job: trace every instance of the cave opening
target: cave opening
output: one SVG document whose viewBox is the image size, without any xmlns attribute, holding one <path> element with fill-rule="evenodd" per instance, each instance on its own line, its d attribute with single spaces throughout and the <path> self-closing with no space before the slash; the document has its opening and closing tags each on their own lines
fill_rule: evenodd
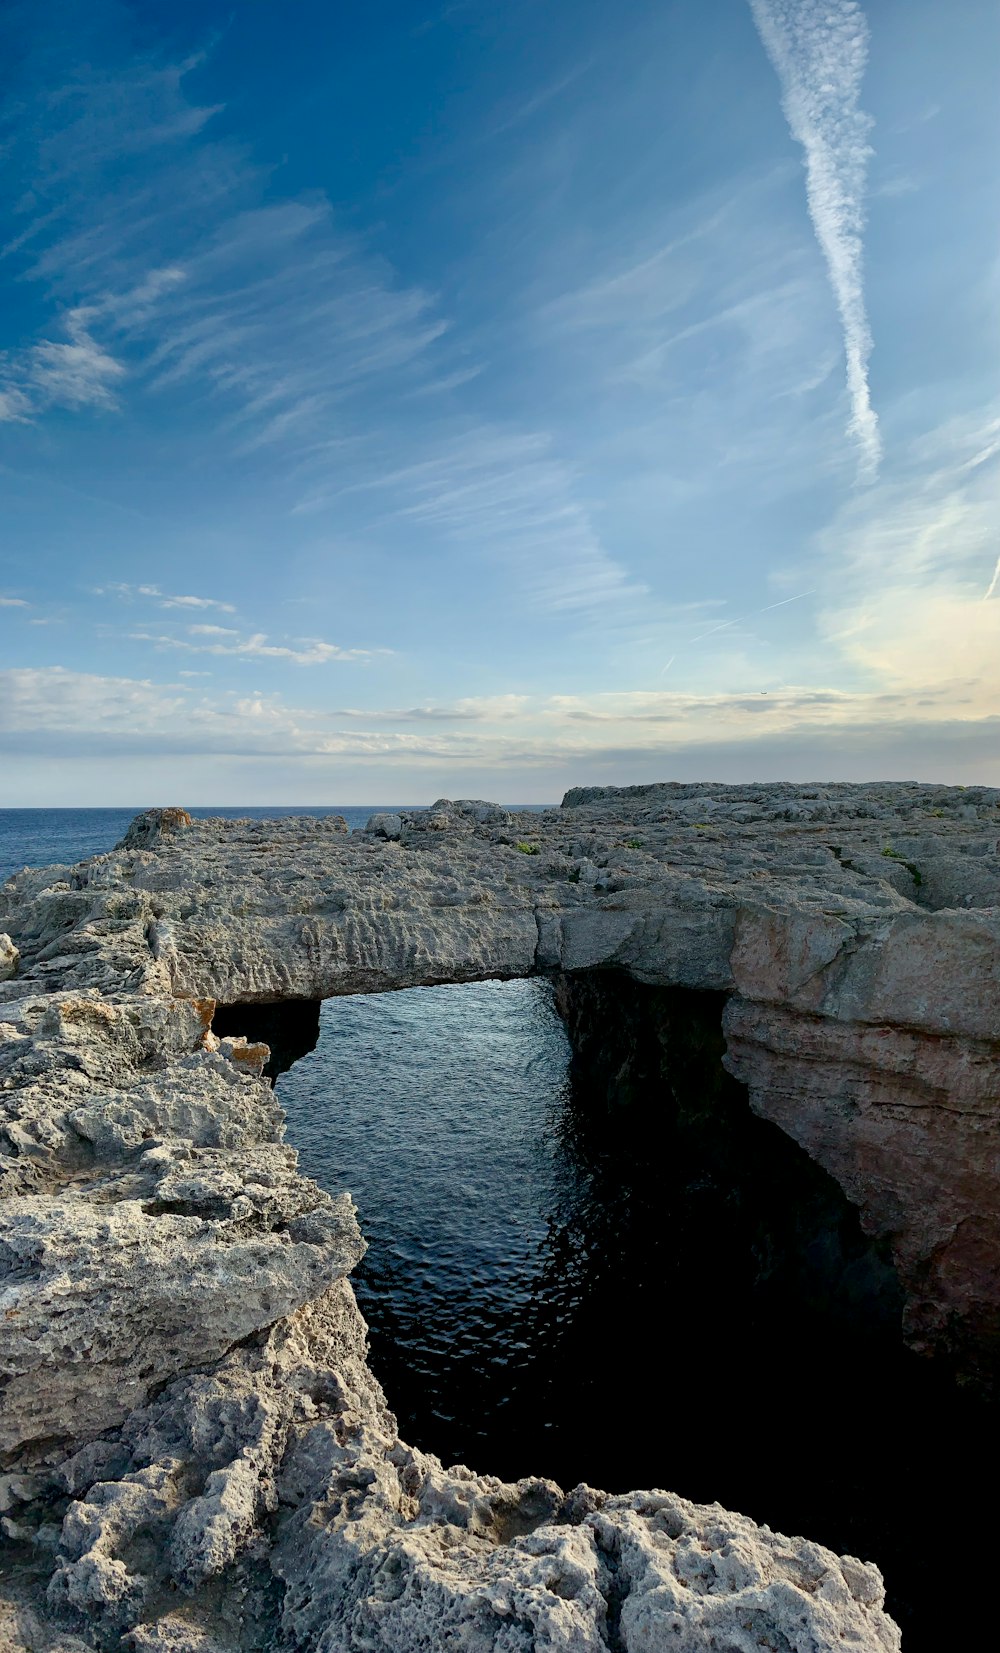
<svg viewBox="0 0 1000 1653">
<path fill-rule="evenodd" d="M 885 1245 L 866 1236 L 841 1188 L 777 1127 L 753 1115 L 744 1088 L 723 1068 L 722 994 L 642 986 L 619 971 L 597 971 L 545 979 L 490 981 L 312 1001 L 219 1007 L 213 1029 L 269 1042 L 276 1088 L 303 1171 L 332 1192 L 352 1190 L 370 1250 L 352 1279 L 370 1331 L 371 1361 L 408 1441 L 443 1458 L 512 1479 L 532 1473 L 606 1488 L 663 1487 L 702 1503 L 716 1500 L 757 1520 L 878 1562 L 887 1578 L 891 1610 L 909 1631 L 929 1624 L 918 1569 L 926 1498 L 956 1496 L 955 1466 L 974 1438 L 976 1422 L 943 1375 L 907 1351 L 900 1338 L 902 1292 Z"/>
<path fill-rule="evenodd" d="M 297 1061 L 315 1049 L 320 1037 L 321 1000 L 316 999 L 291 998 L 282 1001 L 224 1004 L 216 1005 L 211 1030 L 220 1038 L 246 1036 L 253 1042 L 267 1043 L 271 1052 L 263 1074 L 272 1084 Z"/>
</svg>

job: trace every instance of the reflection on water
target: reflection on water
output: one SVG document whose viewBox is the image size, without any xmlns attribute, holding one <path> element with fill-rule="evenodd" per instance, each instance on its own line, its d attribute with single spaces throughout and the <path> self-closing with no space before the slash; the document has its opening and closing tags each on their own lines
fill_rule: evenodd
<svg viewBox="0 0 1000 1653">
<path fill-rule="evenodd" d="M 354 1277 L 358 1298 L 371 1329 L 373 1364 L 389 1392 L 405 1435 L 448 1459 L 518 1473 L 538 1471 L 531 1457 L 539 1431 L 558 1427 L 560 1407 L 550 1373 L 540 1394 L 537 1383 L 539 1325 L 546 1319 L 557 1333 L 577 1301 L 568 1277 L 553 1297 L 552 1243 L 560 1228 L 558 1213 L 572 1197 L 573 1171 L 560 1142 L 567 1097 L 568 1043 L 545 986 L 539 982 L 488 983 L 328 1000 L 322 1007 L 320 1045 L 278 1081 L 277 1094 L 288 1114 L 288 1137 L 300 1151 L 302 1168 L 329 1189 L 350 1188 L 371 1249 Z M 498 1419 L 516 1418 L 530 1429 L 530 1438 L 496 1454 Z"/>
<path fill-rule="evenodd" d="M 475 984 L 328 1001 L 322 1007 L 320 1044 L 277 1082 L 303 1169 L 332 1191 L 352 1190 L 370 1249 L 354 1280 L 371 1332 L 372 1360 L 407 1439 L 445 1459 L 510 1477 L 547 1473 L 567 1487 L 582 1479 L 611 1490 L 661 1485 L 699 1501 L 718 1500 L 772 1525 L 878 1561 L 889 1579 L 892 1611 L 907 1624 L 909 1651 L 924 1645 L 935 1610 L 917 1599 L 927 1497 L 955 1498 L 978 1414 L 958 1407 L 934 1375 L 903 1350 L 895 1327 L 837 1316 L 772 1262 L 797 1231 L 788 1216 L 779 1174 L 748 1163 L 740 1185 L 685 1155 L 668 1126 L 658 1138 L 655 1109 L 616 1119 L 581 1105 L 569 1086 L 569 1047 L 546 983 Z M 800 1154 L 783 1136 L 780 1153 Z"/>
</svg>

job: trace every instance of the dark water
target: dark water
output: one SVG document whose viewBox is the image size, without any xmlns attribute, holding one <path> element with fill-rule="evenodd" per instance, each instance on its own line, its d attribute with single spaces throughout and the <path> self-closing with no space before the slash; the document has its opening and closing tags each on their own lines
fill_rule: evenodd
<svg viewBox="0 0 1000 1653">
<path fill-rule="evenodd" d="M 966 1499 L 972 1455 L 983 1447 L 986 1414 L 903 1348 L 896 1328 L 829 1313 L 823 1303 L 782 1285 L 761 1288 L 762 1259 L 739 1214 L 747 1199 L 693 1168 L 665 1163 L 665 1145 L 588 1112 L 568 1079 L 569 1046 L 546 982 L 466 984 L 325 1002 L 319 1046 L 278 1080 L 277 1089 L 304 1170 L 332 1190 L 351 1189 L 370 1248 L 354 1280 L 371 1331 L 372 1362 L 396 1410 L 404 1437 L 450 1461 L 503 1475 L 548 1474 L 568 1487 L 583 1479 L 613 1491 L 660 1485 L 701 1502 L 717 1500 L 772 1526 L 878 1562 L 889 1582 L 889 1608 L 904 1626 L 907 1653 L 961 1643 L 975 1602 L 927 1590 L 926 1552 L 935 1525 Z"/>
<path fill-rule="evenodd" d="M 288 1137 L 300 1151 L 302 1168 L 329 1189 L 351 1189 L 371 1249 L 355 1279 L 360 1303 L 371 1324 L 373 1347 L 404 1427 L 419 1439 L 438 1442 L 449 1460 L 496 1468 L 497 1419 L 508 1429 L 529 1428 L 517 1472 L 538 1472 L 531 1457 L 538 1434 L 560 1426 L 558 1395 L 538 1392 L 538 1336 L 544 1326 L 557 1331 L 576 1303 L 572 1281 L 552 1274 L 553 1215 L 579 1192 L 560 1145 L 560 1120 L 566 1101 L 569 1046 L 544 984 L 536 982 L 485 983 L 329 1000 L 321 1007 L 321 1045 L 277 1081 L 277 1095 L 288 1114 Z"/>
</svg>

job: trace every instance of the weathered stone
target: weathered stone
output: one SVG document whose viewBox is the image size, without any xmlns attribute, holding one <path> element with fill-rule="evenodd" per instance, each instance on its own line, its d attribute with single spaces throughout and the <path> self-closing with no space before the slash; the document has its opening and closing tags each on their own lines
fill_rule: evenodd
<svg viewBox="0 0 1000 1653">
<path fill-rule="evenodd" d="M 0 933 L 0 981 L 8 981 L 16 975 L 19 953 L 9 935 Z"/>
<path fill-rule="evenodd" d="M 155 1386 L 189 1366 L 215 1360 L 236 1342 L 299 1306 L 351 1268 L 364 1252 L 348 1195 L 335 1203 L 295 1173 L 291 1152 L 271 1145 L 243 1151 L 230 1170 L 227 1153 L 172 1145 L 150 1147 L 129 1166 L 62 1197 L 27 1195 L 5 1202 L 0 1220 L 0 1258 L 5 1266 L 0 1309 L 6 1331 L 0 1356 L 0 1454 L 41 1441 L 83 1438 L 120 1422 Z"/>
<path fill-rule="evenodd" d="M 0 987 L 0 1254 L 4 1532 L 32 1559 L 0 1588 L 0 1647 L 225 1649 L 288 1647 L 428 1653 L 454 1640 L 469 1650 L 721 1648 L 896 1649 L 877 1569 L 658 1491 L 615 1497 L 530 1480 L 510 1486 L 407 1448 L 365 1361 L 365 1332 L 345 1276 L 362 1250 L 351 1208 L 298 1176 L 249 1026 L 210 1032 L 214 1007 L 318 1000 L 333 993 L 559 970 L 612 970 L 643 983 L 726 993 L 727 1065 L 747 1085 L 753 1106 L 799 1142 L 859 1205 L 867 1230 L 889 1240 L 907 1293 L 910 1337 L 926 1347 L 985 1348 L 997 1334 L 1000 878 L 998 793 L 916 786 L 744 787 L 663 786 L 570 793 L 565 809 L 520 815 L 472 800 L 399 814 L 399 835 L 346 834 L 342 820 L 194 821 L 184 811 L 146 812 L 116 851 L 73 867 L 19 872 L 0 892 L 0 921 L 21 956 Z"/>
<path fill-rule="evenodd" d="M 427 812 L 400 812 L 398 842 L 345 832 L 328 820 L 190 822 L 180 833 L 148 812 L 137 835 L 150 848 L 97 858 L 56 883 L 46 874 L 18 874 L 0 900 L 0 916 L 19 939 L 24 983 L 215 998 L 226 1004 L 317 999 L 338 993 L 553 970 L 622 969 L 641 982 L 728 991 L 733 1030 L 743 1001 L 802 1018 L 802 1036 L 820 1067 L 787 1061 L 787 1022 L 769 1056 L 762 1008 L 754 1041 L 733 1037 L 730 1058 L 758 1108 L 795 1136 L 860 1204 L 867 1228 L 888 1236 L 911 1301 L 908 1324 L 919 1345 L 959 1348 L 993 1338 L 1000 1230 L 996 1056 L 1000 1043 L 1000 812 L 995 791 L 914 786 L 738 787 L 665 785 L 567 794 L 568 808 L 517 817 L 484 802 L 439 800 Z M 888 1047 L 898 1040 L 902 1064 L 910 1032 L 947 1040 L 976 1109 L 948 1114 L 949 1174 L 931 1205 L 943 1212 L 965 1182 L 979 1202 L 975 1222 L 942 1227 L 927 1205 L 926 1175 L 848 1176 L 855 1129 L 851 1122 L 805 1129 L 816 1095 L 868 1083 L 865 1162 L 893 1161 L 900 1140 L 893 1109 L 914 1111 L 901 1080 L 887 1090 Z M 930 911 L 931 896 L 962 884 L 962 863 L 985 907 Z M 925 1165 L 942 1163 L 932 1148 L 946 1085 L 914 1138 Z M 781 1118 L 767 1078 L 783 1060 Z M 878 1062 L 864 1028 L 880 1027 Z M 254 1065 L 258 1057 L 229 1045 L 229 1055 Z"/>
<path fill-rule="evenodd" d="M 186 809 L 174 808 L 152 808 L 135 817 L 128 829 L 123 844 L 130 847 L 154 844 L 172 834 L 183 830 L 192 824 L 192 818 Z"/>
<path fill-rule="evenodd" d="M 366 834 L 392 841 L 398 841 L 402 835 L 402 820 L 399 814 L 388 812 L 376 812 L 370 816 L 364 829 Z"/>
</svg>

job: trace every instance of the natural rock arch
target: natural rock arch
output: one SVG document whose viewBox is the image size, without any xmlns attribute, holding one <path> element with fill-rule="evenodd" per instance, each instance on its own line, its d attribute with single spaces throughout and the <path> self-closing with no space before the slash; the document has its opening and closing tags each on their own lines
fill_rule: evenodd
<svg viewBox="0 0 1000 1653">
<path fill-rule="evenodd" d="M 363 1335 L 346 1278 L 363 1245 L 348 1200 L 331 1200 L 298 1175 L 260 1069 L 266 1053 L 209 1031 L 215 1003 L 299 999 L 441 981 L 613 968 L 643 984 L 726 993 L 727 1062 L 762 1117 L 772 1119 L 838 1180 L 871 1232 L 888 1238 L 908 1296 L 908 1336 L 984 1370 L 997 1336 L 998 954 L 997 793 L 911 787 L 661 787 L 570 794 L 564 810 L 514 819 L 493 805 L 445 803 L 352 837 L 333 821 L 193 822 L 180 810 L 141 816 L 117 851 L 75 867 L 20 873 L 0 893 L 0 956 L 0 1240 L 6 1311 L 0 1434 L 9 1540 L 27 1548 L 7 1584 L 12 1645 L 53 1643 L 52 1614 L 103 1645 L 244 1646 L 252 1623 L 308 1645 L 400 1648 L 464 1625 L 473 1647 L 575 1636 L 579 1648 L 641 1647 L 670 1627 L 680 1653 L 754 1626 L 763 1639 L 810 1630 L 817 1647 L 895 1648 L 874 1570 L 658 1492 L 615 1499 L 451 1471 L 400 1443 L 363 1358 Z"/>
</svg>

